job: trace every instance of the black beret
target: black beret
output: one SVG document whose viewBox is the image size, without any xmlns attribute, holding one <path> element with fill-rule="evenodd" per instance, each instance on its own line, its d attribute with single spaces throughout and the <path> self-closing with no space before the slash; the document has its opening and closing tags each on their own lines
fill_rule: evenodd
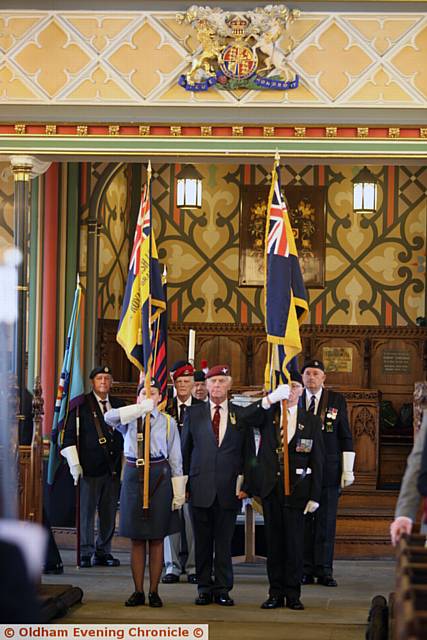
<svg viewBox="0 0 427 640">
<path fill-rule="evenodd" d="M 89 378 L 92 379 L 97 375 L 100 374 L 108 374 L 112 375 L 112 373 L 111 368 L 106 365 L 102 366 L 98 366 L 93 369 L 90 373 Z"/>
<path fill-rule="evenodd" d="M 194 372 L 194 381 L 197 382 L 203 382 L 207 379 L 203 370 L 197 370 L 195 371 Z"/>
<path fill-rule="evenodd" d="M 303 382 L 301 374 L 296 370 L 292 370 L 294 371 L 290 371 L 290 377 L 291 381 L 297 382 L 303 385 Z"/>
<path fill-rule="evenodd" d="M 151 378 L 150 382 L 150 386 L 151 388 L 155 388 L 161 391 L 161 387 L 159 382 L 154 378 Z M 141 391 L 145 386 L 145 382 L 144 381 L 140 383 L 139 382 L 137 389 L 137 396 L 139 396 L 139 394 Z"/>
<path fill-rule="evenodd" d="M 317 359 L 312 359 L 314 360 L 309 360 L 305 362 L 301 370 L 301 373 L 304 373 L 305 369 L 310 368 L 315 368 L 319 369 L 324 372 L 325 370 L 324 365 L 322 361 Z"/>
</svg>

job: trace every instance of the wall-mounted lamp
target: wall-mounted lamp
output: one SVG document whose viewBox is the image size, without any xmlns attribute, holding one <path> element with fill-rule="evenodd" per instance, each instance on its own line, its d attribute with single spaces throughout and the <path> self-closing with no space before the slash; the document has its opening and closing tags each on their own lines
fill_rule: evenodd
<svg viewBox="0 0 427 640">
<path fill-rule="evenodd" d="M 177 175 L 176 203 L 178 208 L 201 208 L 202 204 L 202 177 L 192 165 L 186 165 Z"/>
<path fill-rule="evenodd" d="M 366 166 L 352 179 L 353 187 L 353 209 L 355 213 L 375 213 L 377 209 L 377 199 L 378 181 L 377 179 Z"/>
</svg>

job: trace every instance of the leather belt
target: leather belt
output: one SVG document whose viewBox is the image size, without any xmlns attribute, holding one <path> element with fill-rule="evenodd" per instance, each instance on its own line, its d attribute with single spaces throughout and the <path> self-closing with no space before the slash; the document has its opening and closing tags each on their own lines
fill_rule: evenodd
<svg viewBox="0 0 427 640">
<path fill-rule="evenodd" d="M 127 464 L 132 467 L 139 467 L 144 465 L 145 463 L 144 459 L 143 459 L 126 458 L 126 464 Z M 155 457 L 157 456 L 150 456 L 150 463 L 154 463 L 167 462 L 167 459 L 163 456 Z"/>
</svg>

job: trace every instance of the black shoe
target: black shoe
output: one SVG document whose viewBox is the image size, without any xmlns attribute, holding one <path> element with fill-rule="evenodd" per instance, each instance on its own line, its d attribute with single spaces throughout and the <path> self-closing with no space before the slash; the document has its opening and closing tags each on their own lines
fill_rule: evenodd
<svg viewBox="0 0 427 640">
<path fill-rule="evenodd" d="M 91 556 L 82 556 L 80 559 L 80 565 L 78 565 L 82 568 L 90 568 L 92 565 L 91 560 Z"/>
<path fill-rule="evenodd" d="M 195 600 L 195 604 L 198 605 L 208 605 L 212 603 L 212 594 L 208 593 L 199 593 L 198 597 Z"/>
<path fill-rule="evenodd" d="M 149 606 L 152 607 L 156 608 L 163 607 L 163 603 L 157 592 L 151 592 L 148 594 Z"/>
<path fill-rule="evenodd" d="M 187 579 L 188 583 L 193 584 L 197 584 L 197 579 L 196 574 L 189 574 L 187 577 Z"/>
<path fill-rule="evenodd" d="M 54 574 L 56 575 L 63 574 L 64 570 L 63 565 L 62 563 L 59 563 L 55 565 L 46 565 L 43 569 L 43 574 Z"/>
<path fill-rule="evenodd" d="M 317 584 L 319 584 L 328 587 L 337 587 L 338 585 L 336 580 L 331 576 L 322 576 L 317 578 Z"/>
<path fill-rule="evenodd" d="M 274 596 L 270 595 L 266 601 L 262 603 L 261 608 L 264 609 L 272 609 L 284 607 L 284 597 L 282 596 Z"/>
<path fill-rule="evenodd" d="M 278 609 L 285 606 L 285 598 L 282 596 L 268 596 L 267 600 L 261 604 L 261 609 Z"/>
<path fill-rule="evenodd" d="M 304 610 L 304 606 L 302 603 L 299 598 L 287 598 L 286 601 L 286 607 L 293 610 Z"/>
<path fill-rule="evenodd" d="M 219 594 L 214 596 L 214 600 L 216 604 L 218 604 L 222 606 L 234 606 L 234 599 L 230 598 L 228 593 L 222 593 L 224 594 Z"/>
<path fill-rule="evenodd" d="M 120 566 L 120 561 L 116 558 L 115 558 L 110 554 L 99 555 L 95 554 L 93 557 L 92 562 L 93 566 L 102 566 L 115 567 Z"/>
<path fill-rule="evenodd" d="M 303 574 L 301 581 L 301 584 L 304 585 L 308 585 L 313 584 L 315 583 L 314 576 L 309 574 Z"/>
<path fill-rule="evenodd" d="M 133 607 L 146 604 L 145 603 L 145 596 L 144 592 L 141 592 L 135 591 L 128 599 L 125 603 L 125 606 L 129 607 Z"/>
<path fill-rule="evenodd" d="M 179 576 L 176 575 L 172 573 L 168 573 L 170 574 L 165 574 L 162 579 L 161 582 L 165 584 L 170 584 L 179 583 L 180 579 Z"/>
</svg>

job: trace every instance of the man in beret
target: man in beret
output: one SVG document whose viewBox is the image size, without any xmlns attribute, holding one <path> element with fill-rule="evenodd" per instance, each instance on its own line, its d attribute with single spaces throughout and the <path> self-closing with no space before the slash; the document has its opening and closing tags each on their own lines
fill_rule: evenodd
<svg viewBox="0 0 427 640">
<path fill-rule="evenodd" d="M 180 513 L 182 529 L 181 533 L 176 533 L 164 539 L 164 552 L 165 574 L 162 579 L 162 583 L 171 584 L 179 582 L 181 573 L 186 572 L 187 576 L 187 581 L 194 584 L 196 580 L 195 572 L 194 541 L 193 528 L 188 503 L 186 503 Z M 182 431 L 185 413 L 190 406 L 202 402 L 191 396 L 194 384 L 194 367 L 188 361 L 178 361 L 173 367 L 172 377 L 176 394 L 174 398 L 169 402 L 166 411 L 176 420 L 180 435 Z M 187 558 L 183 562 L 183 556 Z"/>
<path fill-rule="evenodd" d="M 274 609 L 285 606 L 294 610 L 303 610 L 304 606 L 300 600 L 301 584 L 304 562 L 304 514 L 313 513 L 318 509 L 320 500 L 324 459 L 324 450 L 320 419 L 299 409 L 298 403 L 303 391 L 302 376 L 296 371 L 291 371 L 289 386 L 281 385 L 260 401 L 252 404 L 245 411 L 242 421 L 251 428 L 258 428 L 261 436 L 259 449 L 256 454 L 254 443 L 246 458 L 245 473 L 248 477 L 248 488 L 250 492 L 261 497 L 263 510 L 267 551 L 267 571 L 269 582 L 269 594 L 267 600 L 260 607 L 264 609 Z M 287 398 L 287 432 L 289 472 L 289 495 L 285 495 L 282 414 L 280 400 Z M 257 476 L 251 475 L 250 469 L 255 469 Z"/>
<path fill-rule="evenodd" d="M 194 386 L 192 392 L 193 397 L 200 401 L 207 402 L 208 400 L 208 394 L 206 380 L 206 373 L 202 370 L 196 370 L 194 373 Z"/>
<path fill-rule="evenodd" d="M 228 402 L 228 393 L 232 383 L 228 365 L 217 365 L 210 368 L 206 375 L 209 401 L 192 406 L 186 412 L 182 436 L 183 474 L 190 476 L 187 486 L 194 526 L 196 569 L 198 589 L 198 596 L 194 602 L 198 605 L 207 605 L 213 602 L 223 606 L 232 606 L 234 602 L 229 594 L 233 586 L 233 573 L 231 555 L 231 543 L 238 511 L 241 506 L 240 499 L 245 496 L 241 491 L 245 436 L 244 430 L 240 428 L 239 422 L 240 414 L 243 409 Z"/>
<path fill-rule="evenodd" d="M 92 388 L 91 392 L 85 396 L 84 403 L 79 407 L 71 411 L 66 422 L 61 453 L 66 459 L 75 485 L 80 484 L 80 533 L 81 537 L 80 556 L 80 567 L 85 568 L 98 565 L 111 567 L 119 566 L 120 562 L 111 555 L 111 543 L 114 532 L 116 515 L 120 486 L 121 463 L 123 447 L 123 438 L 120 432 L 112 430 L 104 421 L 104 415 L 109 409 L 122 407 L 125 403 L 119 399 L 109 395 L 112 383 L 111 369 L 107 366 L 97 366 L 90 373 Z M 99 519 L 97 540 L 94 534 L 96 511 Z M 79 428 L 77 436 L 77 410 L 79 414 Z"/>
<path fill-rule="evenodd" d="M 346 400 L 342 394 L 324 388 L 326 377 L 323 361 L 315 359 L 303 363 L 302 374 L 305 389 L 301 399 L 302 407 L 306 412 L 319 416 L 321 420 L 325 452 L 325 460 L 319 510 L 315 514 L 306 516 L 305 529 L 305 550 L 303 584 L 313 584 L 316 576 L 318 584 L 329 587 L 336 587 L 337 583 L 333 576 L 333 561 L 338 501 L 341 490 L 354 482 L 353 468 L 355 456 L 350 425 L 349 424 Z"/>
</svg>

